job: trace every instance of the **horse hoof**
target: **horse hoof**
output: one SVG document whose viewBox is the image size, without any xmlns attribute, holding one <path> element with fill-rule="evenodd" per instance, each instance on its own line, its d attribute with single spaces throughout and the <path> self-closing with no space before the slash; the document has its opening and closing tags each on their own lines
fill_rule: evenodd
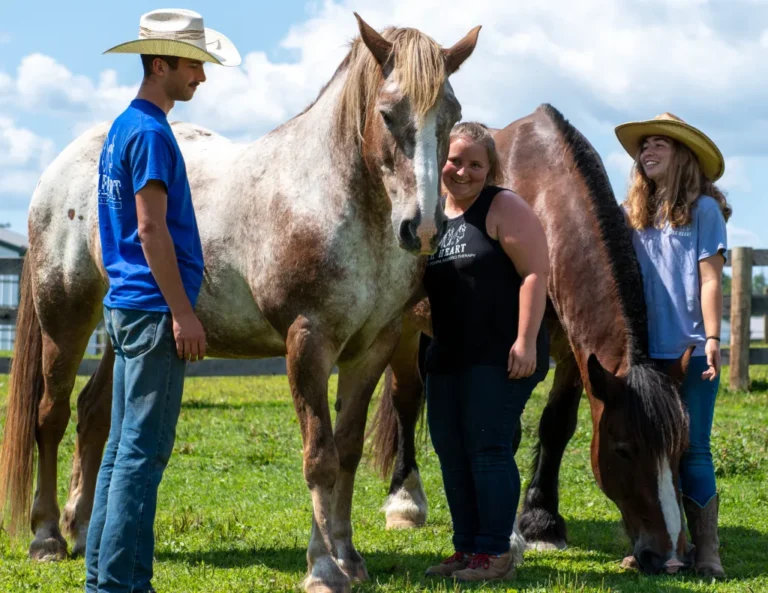
<svg viewBox="0 0 768 593">
<path fill-rule="evenodd" d="M 540 541 L 527 542 L 526 549 L 539 552 L 548 552 L 563 551 L 567 549 L 567 543 L 561 539 L 554 542 Z"/>
<path fill-rule="evenodd" d="M 311 571 L 304 581 L 303 588 L 306 593 L 351 593 L 351 583 L 349 578 L 341 569 L 335 560 L 327 556 L 317 559 L 311 569 Z"/>
<path fill-rule="evenodd" d="M 66 560 L 67 556 L 67 545 L 65 540 L 54 537 L 49 537 L 41 540 L 35 539 L 30 545 L 28 554 L 30 559 L 46 562 Z"/>
<path fill-rule="evenodd" d="M 392 515 L 388 515 L 386 518 L 386 530 L 398 530 L 418 528 L 423 527 L 425 523 L 424 521 L 418 521 L 406 516 Z"/>
<path fill-rule="evenodd" d="M 427 500 L 418 472 L 414 470 L 410 472 L 399 489 L 388 497 L 382 509 L 385 513 L 386 521 L 386 529 L 408 529 L 421 527 L 425 524 L 427 516 Z"/>
<path fill-rule="evenodd" d="M 512 555 L 514 566 L 521 566 L 524 560 L 524 553 L 527 547 L 527 543 L 519 530 L 517 523 L 516 522 L 510 540 L 510 552 Z"/>
<path fill-rule="evenodd" d="M 353 584 L 361 583 L 370 579 L 364 561 L 354 562 L 345 562 L 340 560 L 338 562 L 339 566 Z"/>
</svg>

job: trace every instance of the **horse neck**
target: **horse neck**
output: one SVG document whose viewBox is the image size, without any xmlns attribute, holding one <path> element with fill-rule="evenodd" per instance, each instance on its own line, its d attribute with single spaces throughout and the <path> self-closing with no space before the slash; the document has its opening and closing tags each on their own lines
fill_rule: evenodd
<svg viewBox="0 0 768 593">
<path fill-rule="evenodd" d="M 511 172 L 510 185 L 530 202 L 542 223 L 548 239 L 550 260 L 549 296 L 573 348 L 584 363 L 590 353 L 595 353 L 605 368 L 620 374 L 625 374 L 638 356 L 638 339 L 628 316 L 628 308 L 622 300 L 627 291 L 619 288 L 622 279 L 617 274 L 614 249 L 601 216 L 605 209 L 597 207 L 596 201 L 613 196 L 595 197 L 586 179 L 580 174 L 571 153 L 564 149 L 550 125 L 537 139 L 530 135 L 531 128 L 520 127 L 513 142 L 515 154 L 511 160 L 519 165 L 507 167 Z"/>
<path fill-rule="evenodd" d="M 247 159 L 266 162 L 283 181 L 283 185 L 292 184 L 298 179 L 303 179 L 309 184 L 308 191 L 313 194 L 321 194 L 329 207 L 344 208 L 347 200 L 353 199 L 359 194 L 362 172 L 364 168 L 360 146 L 352 136 L 335 133 L 336 122 L 335 113 L 339 97 L 348 73 L 344 70 L 337 72 L 312 105 L 303 112 L 255 142 L 249 147 Z"/>
</svg>

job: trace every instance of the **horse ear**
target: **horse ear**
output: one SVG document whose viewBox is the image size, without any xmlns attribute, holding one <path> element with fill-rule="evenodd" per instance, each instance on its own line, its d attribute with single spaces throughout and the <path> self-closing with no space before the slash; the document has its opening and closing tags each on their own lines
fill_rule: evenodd
<svg viewBox="0 0 768 593">
<path fill-rule="evenodd" d="M 604 403 L 608 403 L 614 387 L 617 383 L 620 380 L 603 367 L 593 352 L 589 357 L 587 363 L 588 376 L 592 387 L 592 395 Z"/>
<path fill-rule="evenodd" d="M 692 354 L 695 349 L 695 345 L 693 345 L 688 347 L 682 355 L 670 365 L 667 372 L 669 376 L 679 383 L 682 383 L 687 375 L 690 361 Z"/>
<path fill-rule="evenodd" d="M 370 26 L 355 12 L 354 15 L 357 20 L 361 38 L 382 68 L 383 68 L 390 58 L 393 48 L 393 44 L 385 39 L 383 36 Z"/>
<path fill-rule="evenodd" d="M 473 52 L 475 48 L 481 26 L 476 26 L 462 39 L 450 48 L 443 50 L 446 61 L 446 71 L 449 76 L 458 70 L 463 63 Z"/>
</svg>

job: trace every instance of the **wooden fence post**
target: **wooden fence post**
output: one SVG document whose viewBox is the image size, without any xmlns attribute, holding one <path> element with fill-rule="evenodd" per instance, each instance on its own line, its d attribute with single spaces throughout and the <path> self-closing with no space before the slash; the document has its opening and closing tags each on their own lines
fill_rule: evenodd
<svg viewBox="0 0 768 593">
<path fill-rule="evenodd" d="M 749 386 L 750 319 L 751 315 L 752 271 L 753 249 L 748 247 L 737 247 L 732 250 L 732 268 L 731 325 L 730 352 L 730 390 L 747 390 Z"/>
</svg>

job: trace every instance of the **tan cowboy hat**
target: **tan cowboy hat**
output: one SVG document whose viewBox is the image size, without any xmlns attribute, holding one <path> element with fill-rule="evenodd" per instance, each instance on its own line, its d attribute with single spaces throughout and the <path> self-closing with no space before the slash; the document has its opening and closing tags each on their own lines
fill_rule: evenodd
<svg viewBox="0 0 768 593">
<path fill-rule="evenodd" d="M 621 144 L 634 160 L 637 156 L 643 139 L 650 136 L 667 136 L 683 144 L 693 151 L 697 157 L 704 175 L 713 182 L 722 177 L 725 169 L 724 159 L 720 151 L 713 141 L 702 132 L 671 113 L 664 113 L 651 120 L 621 124 L 615 128 L 615 132 Z"/>
<path fill-rule="evenodd" d="M 241 57 L 234 45 L 226 36 L 212 29 L 204 27 L 202 16 L 194 11 L 182 9 L 158 9 L 145 14 L 141 17 L 138 39 L 121 44 L 105 51 L 104 53 L 123 53 L 174 56 L 218 64 L 225 66 L 238 66 L 241 62 Z"/>
</svg>

